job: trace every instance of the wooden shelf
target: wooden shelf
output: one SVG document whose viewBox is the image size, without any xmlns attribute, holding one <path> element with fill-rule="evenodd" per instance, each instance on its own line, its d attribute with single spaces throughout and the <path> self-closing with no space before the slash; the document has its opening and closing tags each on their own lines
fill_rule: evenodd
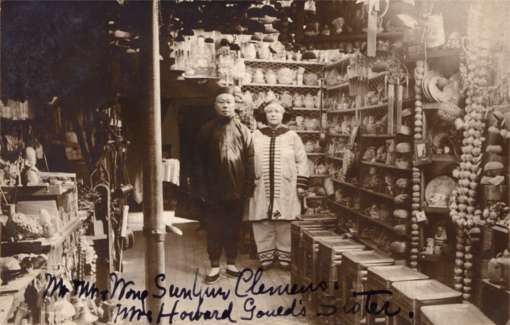
<svg viewBox="0 0 510 325">
<path fill-rule="evenodd" d="M 425 207 L 424 210 L 424 212 L 428 213 L 443 214 L 449 214 L 449 208 L 447 207 Z"/>
<path fill-rule="evenodd" d="M 380 103 L 372 105 L 365 106 L 357 108 L 358 111 L 369 110 L 377 109 L 385 107 L 387 108 L 388 103 L 386 102 L 382 102 L 384 103 Z"/>
<path fill-rule="evenodd" d="M 456 163 L 458 162 L 457 158 L 453 155 L 445 154 L 441 155 L 432 155 L 431 159 L 433 162 L 448 163 Z"/>
<path fill-rule="evenodd" d="M 277 84 L 267 84 L 251 83 L 249 84 L 245 84 L 241 86 L 244 87 L 254 87 L 263 88 L 282 88 L 303 89 L 318 89 L 322 88 L 318 85 L 313 86 L 303 85 L 297 85 Z"/>
<path fill-rule="evenodd" d="M 363 134 L 359 137 L 364 138 L 378 138 L 382 139 L 393 138 L 394 136 L 395 135 L 381 134 Z"/>
<path fill-rule="evenodd" d="M 361 163 L 368 166 L 372 166 L 376 167 L 383 168 L 391 169 L 401 171 L 406 171 L 408 172 L 413 170 L 410 168 L 402 168 L 392 165 L 382 164 L 384 163 L 370 162 L 362 161 Z"/>
<path fill-rule="evenodd" d="M 65 193 L 74 189 L 75 185 L 74 183 L 72 184 L 46 184 L 31 186 L 1 186 L 2 190 L 7 192 L 15 192 L 19 195 L 42 196 L 56 196 L 61 195 Z"/>
<path fill-rule="evenodd" d="M 295 130 L 296 133 L 301 134 L 320 134 L 320 131 L 316 130 Z"/>
<path fill-rule="evenodd" d="M 314 61 L 305 61 L 283 60 L 275 60 L 253 59 L 244 59 L 244 63 L 247 64 L 263 64 L 284 65 L 289 65 L 310 66 L 322 66 L 326 64 Z"/>
<path fill-rule="evenodd" d="M 310 175 L 309 178 L 326 178 L 330 175 L 325 174 L 323 175 L 317 174 L 315 175 Z"/>
<path fill-rule="evenodd" d="M 293 111 L 302 112 L 321 112 L 321 109 L 315 108 L 309 109 L 311 108 L 297 107 L 293 107 L 292 109 Z"/>
<path fill-rule="evenodd" d="M 349 55 L 345 56 L 347 57 L 342 58 L 342 59 L 335 62 L 328 63 L 324 65 L 324 68 L 329 69 L 333 68 L 337 66 L 342 65 L 349 62 L 349 60 L 353 57 Z"/>
<path fill-rule="evenodd" d="M 391 200 L 393 203 L 394 198 L 393 196 L 378 192 L 367 189 L 360 187 L 359 186 L 359 190 L 365 193 L 382 198 L 387 200 Z"/>
<path fill-rule="evenodd" d="M 349 108 L 351 109 L 335 110 L 331 110 L 325 111 L 329 114 L 334 114 L 349 113 L 356 112 L 357 109 L 355 108 Z"/>
<path fill-rule="evenodd" d="M 340 157 L 327 155 L 327 159 L 334 160 L 342 162 L 343 161 L 343 157 Z"/>
<path fill-rule="evenodd" d="M 334 137 L 343 137 L 350 138 L 351 136 L 352 135 L 344 134 L 328 134 L 329 136 Z"/>
<path fill-rule="evenodd" d="M 22 240 L 14 242 L 2 242 L 2 249 L 6 254 L 10 255 L 22 253 L 45 253 L 49 251 L 53 248 L 59 245 L 75 230 L 81 225 L 84 219 L 83 217 L 78 217 L 73 220 L 69 222 L 66 226 L 51 238 L 46 238 L 32 239 Z"/>
<path fill-rule="evenodd" d="M 307 153 L 307 156 L 323 156 L 326 154 L 322 153 Z"/>
<path fill-rule="evenodd" d="M 402 235 L 396 232 L 392 225 L 389 224 L 383 221 L 372 218 L 358 211 L 351 208 L 345 206 L 334 201 L 330 200 L 331 203 L 336 206 L 360 218 L 361 219 L 380 226 L 391 232 L 397 236 L 402 237 L 407 237 L 404 235 Z"/>
<path fill-rule="evenodd" d="M 5 285 L 0 286 L 0 295 L 4 295 L 16 293 L 24 289 L 35 279 L 41 274 L 46 271 L 46 267 L 42 267 L 44 268 L 36 269 L 17 278 L 16 278 L 9 282 Z"/>
<path fill-rule="evenodd" d="M 362 33 L 358 34 L 345 34 L 325 36 L 321 35 L 313 36 L 305 36 L 304 41 L 311 43 L 318 43 L 339 42 L 343 42 L 362 41 L 367 39 L 367 33 Z M 382 32 L 377 34 L 377 39 L 397 39 L 403 37 L 403 32 Z"/>
<path fill-rule="evenodd" d="M 330 91 L 339 89 L 344 88 L 349 86 L 350 82 L 351 81 L 345 81 L 341 83 L 336 85 L 328 86 L 326 88 L 327 91 Z"/>
<path fill-rule="evenodd" d="M 353 189 L 358 190 L 359 188 L 355 185 L 351 183 L 346 182 L 333 178 L 332 181 L 336 183 L 344 186 L 349 187 Z"/>
</svg>

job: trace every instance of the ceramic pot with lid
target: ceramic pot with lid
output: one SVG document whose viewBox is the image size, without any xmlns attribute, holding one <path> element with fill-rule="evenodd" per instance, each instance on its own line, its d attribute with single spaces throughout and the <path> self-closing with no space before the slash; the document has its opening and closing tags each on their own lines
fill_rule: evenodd
<svg viewBox="0 0 510 325">
<path fill-rule="evenodd" d="M 303 107 L 303 95 L 296 93 L 294 94 L 293 103 L 294 107 L 299 108 Z"/>
<path fill-rule="evenodd" d="M 313 109 L 315 105 L 315 101 L 314 96 L 313 96 L 309 93 L 307 93 L 304 98 L 303 105 L 304 103 L 305 108 L 312 109 Z"/>
<path fill-rule="evenodd" d="M 276 74 L 275 73 L 272 69 L 268 69 L 265 74 L 265 79 L 267 84 L 274 85 L 276 84 L 277 80 Z"/>
<path fill-rule="evenodd" d="M 285 67 L 278 69 L 278 80 L 279 84 L 292 84 L 294 79 L 294 71 L 289 68 Z"/>
<path fill-rule="evenodd" d="M 286 108 L 292 107 L 293 102 L 293 98 L 291 94 L 287 91 L 284 91 L 280 96 L 280 104 Z"/>
<path fill-rule="evenodd" d="M 303 76 L 303 81 L 304 85 L 310 86 L 314 86 L 318 84 L 318 76 L 314 73 L 310 72 L 306 72 Z"/>
<path fill-rule="evenodd" d="M 264 83 L 264 74 L 261 68 L 257 68 L 254 73 L 253 76 L 253 82 L 256 83 L 260 84 Z"/>
<path fill-rule="evenodd" d="M 256 58 L 257 54 L 256 48 L 254 42 L 248 42 L 246 43 L 245 43 L 242 50 L 242 54 L 245 59 L 247 59 L 251 60 Z"/>
</svg>

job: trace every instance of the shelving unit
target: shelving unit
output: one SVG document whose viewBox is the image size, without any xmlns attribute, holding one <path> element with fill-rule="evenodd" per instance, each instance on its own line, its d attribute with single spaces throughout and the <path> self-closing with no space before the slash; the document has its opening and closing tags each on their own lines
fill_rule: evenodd
<svg viewBox="0 0 510 325">
<path fill-rule="evenodd" d="M 395 88 L 387 84 L 387 72 L 373 74 L 364 78 L 351 78 L 347 81 L 334 85 L 329 85 L 325 88 L 327 124 L 328 129 L 327 136 L 332 147 L 328 152 L 338 152 L 338 149 L 343 150 L 359 151 L 360 158 L 369 146 L 378 145 L 385 145 L 388 140 L 396 141 L 402 138 L 395 130 Z M 329 203 L 332 209 L 340 212 L 337 217 L 350 219 L 358 230 L 355 236 L 357 240 L 378 251 L 392 254 L 388 242 L 399 241 L 407 242 L 409 226 L 393 216 L 394 209 L 401 208 L 409 209 L 408 201 L 403 206 L 395 203 L 393 194 L 383 193 L 382 184 L 373 188 L 365 187 L 364 180 L 370 168 L 378 168 L 377 176 L 390 176 L 395 178 L 404 177 L 409 177 L 411 168 L 401 168 L 391 164 L 376 162 L 360 161 L 356 174 L 349 177 L 355 177 L 355 182 L 351 184 L 350 179 L 341 180 L 332 178 L 335 190 L 335 201 Z M 345 176 L 344 165 L 344 158 L 329 154 L 326 159 L 338 170 L 336 174 Z M 325 66 L 325 74 L 332 74 L 327 69 L 337 69 L 339 77 L 346 72 L 350 60 L 346 59 L 338 63 Z M 384 234 L 376 241 L 385 243 L 389 246 L 379 245 L 364 238 L 370 237 L 369 232 L 373 231 Z M 359 200 L 355 206 L 360 206 L 360 210 L 356 210 L 338 202 L 344 200 Z M 352 142 L 351 136 L 353 125 L 362 125 L 357 132 L 357 141 Z M 380 96 L 375 104 L 372 98 L 364 98 L 371 92 L 375 92 Z M 395 229 L 393 224 L 405 226 L 406 231 L 402 233 L 402 228 Z M 395 258 L 405 258 L 399 253 L 394 253 Z M 335 109 L 344 106 L 346 102 L 350 108 Z M 371 130 L 368 123 L 372 123 L 376 126 Z M 379 214 L 381 219 L 370 217 Z M 339 105 L 335 104 L 340 101 Z"/>
</svg>

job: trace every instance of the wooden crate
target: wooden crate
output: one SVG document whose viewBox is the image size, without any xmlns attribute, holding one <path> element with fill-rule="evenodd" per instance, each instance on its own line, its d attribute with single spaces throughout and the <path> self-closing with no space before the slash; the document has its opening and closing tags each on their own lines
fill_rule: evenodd
<svg viewBox="0 0 510 325">
<path fill-rule="evenodd" d="M 453 304 L 429 306 L 425 306 L 421 308 L 421 324 L 426 325 L 451 325 L 454 319 L 455 324 L 472 325 L 495 325 L 495 323 L 486 316 L 475 306 L 469 303 L 463 303 L 461 304 Z"/>
<path fill-rule="evenodd" d="M 335 291 L 339 289 L 339 286 L 337 274 L 337 267 L 341 262 L 343 253 L 349 251 L 361 250 L 365 249 L 365 246 L 349 239 L 337 239 L 339 240 L 332 241 L 318 240 L 318 252 L 316 272 L 315 283 L 323 281 L 327 283 L 327 290 L 323 291 L 322 290 L 315 292 L 312 298 L 312 302 L 316 304 L 314 307 L 322 316 L 318 320 L 320 324 L 335 324 L 335 315 L 324 316 L 332 311 L 328 310 L 322 310 L 321 305 L 338 305 L 335 296 Z"/>
<path fill-rule="evenodd" d="M 303 262 L 303 257 L 301 245 L 301 241 L 302 235 L 305 230 L 323 230 L 334 229 L 336 222 L 336 218 L 315 218 L 312 220 L 309 219 L 305 220 L 295 221 L 291 223 L 291 271 L 290 269 L 291 284 L 300 284 L 302 280 Z"/>
<path fill-rule="evenodd" d="M 425 280 L 429 278 L 428 276 L 403 265 L 391 265 L 389 266 L 379 266 L 369 267 L 367 281 L 365 287 L 366 290 L 380 290 L 385 289 L 391 291 L 391 287 L 392 283 L 403 281 L 421 280 Z M 392 322 L 390 317 L 387 317 L 383 314 L 379 315 L 367 314 L 367 325 L 382 324 L 390 325 Z M 391 295 L 387 295 L 384 297 L 379 295 L 378 299 L 372 299 L 370 300 L 376 302 L 379 309 L 385 302 L 389 302 L 391 307 L 392 302 Z"/>
<path fill-rule="evenodd" d="M 333 231 L 304 231 L 302 239 L 302 250 L 303 254 L 302 279 L 304 285 L 312 284 L 316 285 L 318 283 L 314 283 L 315 268 L 317 263 L 318 244 L 318 240 L 322 239 L 323 240 L 336 240 L 341 237 Z M 305 303 L 310 302 L 312 296 L 310 292 L 307 292 L 303 297 Z"/>
<path fill-rule="evenodd" d="M 367 268 L 371 266 L 386 265 L 393 265 L 395 260 L 370 250 L 358 251 L 345 252 L 343 256 L 342 262 L 338 267 L 339 282 L 341 287 L 337 292 L 342 305 L 348 309 L 358 303 L 361 307 L 358 312 L 354 313 L 342 312 L 338 313 L 338 319 L 341 323 L 348 324 L 360 324 L 365 315 L 364 310 L 365 296 L 360 296 L 354 297 L 351 291 L 364 291 L 364 287 L 367 279 Z"/>
<path fill-rule="evenodd" d="M 399 324 L 410 324 L 414 325 L 423 324 L 421 318 L 421 307 L 431 305 L 454 304 L 462 302 L 462 293 L 459 292 L 443 284 L 436 280 L 429 279 L 427 280 L 421 280 L 397 282 L 392 284 L 393 299 L 394 303 L 394 308 L 400 308 L 399 314 L 395 316 L 395 321 Z"/>
</svg>

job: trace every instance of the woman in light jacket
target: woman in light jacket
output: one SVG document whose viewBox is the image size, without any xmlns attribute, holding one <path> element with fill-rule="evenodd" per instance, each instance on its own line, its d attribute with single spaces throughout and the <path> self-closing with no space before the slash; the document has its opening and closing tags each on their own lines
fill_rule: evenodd
<svg viewBox="0 0 510 325">
<path fill-rule="evenodd" d="M 298 134 L 283 125 L 283 119 L 289 115 L 277 101 L 271 101 L 262 105 L 257 112 L 260 118 L 266 126 L 254 132 L 253 137 L 255 169 L 255 189 L 254 194 L 249 203 L 249 219 L 252 223 L 254 237 L 256 244 L 258 258 L 262 267 L 266 269 L 272 266 L 276 260 L 283 269 L 288 269 L 290 262 L 290 222 L 301 215 L 301 204 L 299 198 L 307 186 L 309 174 L 308 161 L 304 145 Z"/>
</svg>

